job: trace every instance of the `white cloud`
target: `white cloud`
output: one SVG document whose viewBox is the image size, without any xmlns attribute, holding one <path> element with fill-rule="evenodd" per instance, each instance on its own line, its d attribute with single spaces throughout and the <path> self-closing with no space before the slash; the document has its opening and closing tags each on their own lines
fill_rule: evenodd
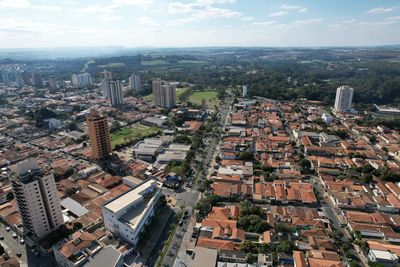
<svg viewBox="0 0 400 267">
<path fill-rule="evenodd" d="M 199 3 L 210 4 L 223 4 L 234 3 L 237 1 L 235 0 L 198 0 L 195 2 Z"/>
<path fill-rule="evenodd" d="M 140 17 L 136 19 L 136 22 L 141 25 L 143 26 L 154 27 L 158 26 L 160 24 L 158 23 L 149 17 Z"/>
<path fill-rule="evenodd" d="M 192 21 L 198 19 L 221 18 L 228 18 L 237 17 L 242 15 L 241 13 L 233 10 L 221 8 L 214 7 L 208 4 L 200 3 L 192 3 L 186 4 L 179 2 L 175 2 L 168 5 L 168 12 L 171 14 L 191 14 L 192 18 L 191 19 Z"/>
<path fill-rule="evenodd" d="M 154 4 L 154 0 L 112 0 L 112 3 L 117 4 L 124 5 L 139 6 L 146 7 L 151 5 Z"/>
<path fill-rule="evenodd" d="M 270 17 L 276 17 L 285 16 L 289 14 L 289 12 L 287 11 L 282 10 L 280 11 L 279 11 L 269 14 Z"/>
<path fill-rule="evenodd" d="M 278 22 L 276 21 L 266 21 L 262 22 L 254 22 L 253 25 L 258 26 L 273 26 L 278 24 Z"/>
<path fill-rule="evenodd" d="M 301 6 L 291 5 L 284 4 L 280 6 L 280 9 L 286 11 L 292 11 L 300 13 L 305 13 L 309 10 L 306 8 Z"/>
<path fill-rule="evenodd" d="M 123 19 L 122 16 L 119 15 L 115 12 L 122 9 L 122 6 L 115 4 L 105 5 L 105 6 L 94 4 L 96 5 L 90 5 L 82 8 L 78 8 L 74 11 L 79 14 L 93 14 L 97 16 L 100 19 L 104 21 L 119 21 Z"/>
<path fill-rule="evenodd" d="M 317 18 L 315 19 L 309 19 L 301 20 L 297 20 L 292 23 L 295 26 L 301 26 L 313 24 L 318 24 L 324 20 L 321 18 Z"/>
<path fill-rule="evenodd" d="M 378 8 L 374 8 L 367 11 L 366 13 L 369 14 L 380 14 L 393 12 L 396 8 L 394 7 L 387 8 L 379 7 Z"/>
<path fill-rule="evenodd" d="M 305 13 L 309 10 L 306 8 L 300 8 L 302 9 L 298 9 L 298 13 Z"/>
<path fill-rule="evenodd" d="M 284 4 L 280 6 L 280 9 L 287 10 L 297 10 L 303 8 L 299 6 L 291 5 Z"/>
<path fill-rule="evenodd" d="M 49 5 L 39 5 L 33 4 L 28 0 L 0 0 L 0 9 L 29 9 L 41 11 L 57 11 L 61 10 L 61 7 L 57 6 Z"/>
<path fill-rule="evenodd" d="M 244 21 L 251 21 L 255 19 L 252 17 L 242 17 L 241 20 Z"/>
</svg>

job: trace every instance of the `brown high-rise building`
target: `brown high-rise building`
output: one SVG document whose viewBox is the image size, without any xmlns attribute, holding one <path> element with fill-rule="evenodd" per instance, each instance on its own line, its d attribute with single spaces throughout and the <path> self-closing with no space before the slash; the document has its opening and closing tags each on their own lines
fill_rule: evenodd
<svg viewBox="0 0 400 267">
<path fill-rule="evenodd" d="M 108 120 L 106 115 L 101 115 L 97 110 L 91 109 L 87 121 L 88 130 L 90 142 L 92 153 L 92 157 L 95 159 L 101 159 L 107 156 L 111 153 L 111 144 L 109 131 L 108 124 Z"/>
</svg>

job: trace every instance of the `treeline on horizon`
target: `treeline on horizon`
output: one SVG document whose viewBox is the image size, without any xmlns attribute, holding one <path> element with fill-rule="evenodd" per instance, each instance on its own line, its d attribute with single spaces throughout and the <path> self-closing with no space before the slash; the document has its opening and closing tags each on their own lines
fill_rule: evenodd
<svg viewBox="0 0 400 267">
<path fill-rule="evenodd" d="M 334 101 L 336 88 L 341 85 L 350 85 L 355 89 L 354 102 L 359 103 L 393 104 L 400 105 L 400 59 L 400 52 L 383 50 L 381 54 L 375 51 L 361 51 L 365 60 L 359 60 L 360 52 L 339 52 L 335 50 L 279 51 L 271 51 L 267 53 L 261 50 L 249 50 L 243 49 L 236 53 L 213 52 L 192 55 L 178 54 L 163 54 L 105 57 L 91 59 L 45 60 L 25 62 L 33 68 L 40 66 L 44 77 L 54 75 L 59 79 L 70 79 L 70 74 L 82 71 L 85 63 L 92 60 L 96 62 L 89 64 L 85 70 L 92 74 L 95 81 L 99 80 L 99 72 L 105 69 L 113 72 L 116 79 L 127 80 L 130 74 L 136 72 L 140 73 L 143 81 L 147 82 L 148 86 L 150 81 L 158 78 L 196 84 L 195 90 L 214 89 L 221 90 L 227 87 L 247 84 L 250 96 L 261 96 L 281 100 L 293 100 L 303 98 L 314 100 L 320 100 L 330 104 Z M 120 64 L 109 68 L 103 67 L 114 63 Z"/>
</svg>

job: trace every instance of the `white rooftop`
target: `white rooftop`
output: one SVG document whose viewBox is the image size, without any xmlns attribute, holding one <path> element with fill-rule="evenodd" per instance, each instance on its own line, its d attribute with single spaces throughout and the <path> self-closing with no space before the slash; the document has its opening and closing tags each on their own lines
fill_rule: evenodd
<svg viewBox="0 0 400 267">
<path fill-rule="evenodd" d="M 382 259 L 389 260 L 394 261 L 392 260 L 397 260 L 397 256 L 395 254 L 388 251 L 378 250 L 371 250 L 371 253 L 373 253 L 377 259 Z"/>
<path fill-rule="evenodd" d="M 153 180 L 150 180 L 146 182 L 126 193 L 108 203 L 105 207 L 106 208 L 111 211 L 115 213 L 117 213 L 134 203 L 142 199 L 143 197 L 143 193 L 145 193 L 150 187 L 159 186 L 157 181 Z"/>
</svg>

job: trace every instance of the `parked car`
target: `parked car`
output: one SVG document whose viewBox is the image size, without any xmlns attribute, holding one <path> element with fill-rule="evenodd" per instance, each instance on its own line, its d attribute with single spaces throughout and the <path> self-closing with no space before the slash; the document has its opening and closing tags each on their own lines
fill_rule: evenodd
<svg viewBox="0 0 400 267">
<path fill-rule="evenodd" d="M 19 243 L 23 245 L 24 243 L 24 239 L 22 237 L 19 242 L 21 242 Z"/>
<path fill-rule="evenodd" d="M 6 227 L 5 230 L 8 232 L 11 230 L 10 227 Z"/>
<path fill-rule="evenodd" d="M 1 241 L 4 240 L 4 236 L 0 236 L 0 239 Z"/>
<path fill-rule="evenodd" d="M 13 233 L 12 236 L 15 240 L 17 237 L 18 237 L 16 233 Z"/>
<path fill-rule="evenodd" d="M 17 252 L 16 255 L 17 257 L 21 257 L 22 255 L 22 253 L 21 252 Z"/>
</svg>

